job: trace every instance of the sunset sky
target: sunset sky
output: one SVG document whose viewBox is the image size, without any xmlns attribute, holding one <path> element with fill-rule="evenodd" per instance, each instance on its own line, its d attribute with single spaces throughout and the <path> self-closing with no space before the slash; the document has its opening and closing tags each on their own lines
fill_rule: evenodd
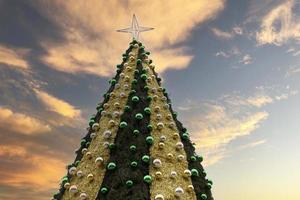
<svg viewBox="0 0 300 200">
<path fill-rule="evenodd" d="M 81 138 L 85 135 L 89 117 L 96 112 L 96 105 L 103 100 L 102 96 L 109 87 L 108 81 L 115 73 L 115 66 L 122 61 L 122 55 L 131 40 L 130 35 L 116 32 L 115 30 L 128 27 L 133 13 L 137 15 L 140 25 L 154 27 L 154 31 L 143 33 L 140 39 L 149 51 L 171 99 L 179 118 L 188 129 L 199 154 L 203 155 L 205 167 L 209 178 L 213 180 L 213 195 L 216 200 L 300 200 L 300 194 L 300 4 L 300 0 L 193 0 L 189 1 L 179 0 L 166 1 L 154 0 L 149 1 L 61 0 L 0 0 L 0 181 L 0 199 L 13 200 L 48 200 L 57 191 L 61 177 L 66 174 L 65 166 L 73 161 Z"/>
</svg>

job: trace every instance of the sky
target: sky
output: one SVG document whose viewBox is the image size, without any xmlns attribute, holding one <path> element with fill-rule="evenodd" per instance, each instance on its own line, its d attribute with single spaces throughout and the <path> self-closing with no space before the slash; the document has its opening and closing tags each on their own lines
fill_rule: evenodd
<svg viewBox="0 0 300 200">
<path fill-rule="evenodd" d="M 209 177 L 214 182 L 212 192 L 216 200 L 300 200 L 300 194 L 300 121 L 300 0 L 205 0 L 141 1 L 133 0 L 123 1 L 85 0 L 71 1 L 48 0 L 42 1 L 0 0 L 0 187 L 0 199 L 47 200 L 57 191 L 60 178 L 66 174 L 65 166 L 73 161 L 81 138 L 85 135 L 89 117 L 96 112 L 96 105 L 103 100 L 102 94 L 106 92 L 109 86 L 108 80 L 115 75 L 115 66 L 122 61 L 122 55 L 131 40 L 130 35 L 116 32 L 115 30 L 128 27 L 133 13 L 137 15 L 140 25 L 154 27 L 155 30 L 141 34 L 140 39 L 149 51 L 171 99 L 179 119 L 188 129 L 199 154 L 203 155 L 205 168 Z"/>
</svg>

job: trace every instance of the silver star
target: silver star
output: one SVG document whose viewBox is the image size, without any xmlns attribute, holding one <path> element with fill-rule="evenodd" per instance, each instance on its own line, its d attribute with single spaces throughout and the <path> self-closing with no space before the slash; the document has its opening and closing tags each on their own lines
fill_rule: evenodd
<svg viewBox="0 0 300 200">
<path fill-rule="evenodd" d="M 149 27 L 145 27 L 139 26 L 137 19 L 134 13 L 133 15 L 131 27 L 123 29 L 117 30 L 117 32 L 120 32 L 131 33 L 133 38 L 134 39 L 138 40 L 139 38 L 139 33 L 142 32 L 153 30 L 154 28 Z"/>
</svg>

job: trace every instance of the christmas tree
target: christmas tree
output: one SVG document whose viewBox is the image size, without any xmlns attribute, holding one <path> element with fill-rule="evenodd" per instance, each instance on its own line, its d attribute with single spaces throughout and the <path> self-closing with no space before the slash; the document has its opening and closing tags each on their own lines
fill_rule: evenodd
<svg viewBox="0 0 300 200">
<path fill-rule="evenodd" d="M 212 200 L 211 188 L 212 182 L 206 178 L 206 174 L 201 164 L 203 158 L 195 153 L 195 149 L 190 140 L 189 133 L 177 119 L 177 113 L 173 111 L 170 99 L 165 88 L 161 87 L 161 79 L 155 71 L 155 67 L 149 58 L 150 52 L 146 51 L 142 43 L 136 40 L 138 36 L 138 32 L 127 50 L 123 55 L 123 62 L 117 66 L 116 75 L 109 81 L 111 85 L 108 91 L 103 95 L 105 100 L 97 106 L 97 113 L 90 118 L 88 132 L 81 142 L 74 162 L 67 167 L 68 173 L 61 181 L 61 186 L 58 193 L 54 195 L 53 199 L 60 200 L 83 199 L 96 200 L 170 200 L 174 199 L 195 200 Z"/>
</svg>

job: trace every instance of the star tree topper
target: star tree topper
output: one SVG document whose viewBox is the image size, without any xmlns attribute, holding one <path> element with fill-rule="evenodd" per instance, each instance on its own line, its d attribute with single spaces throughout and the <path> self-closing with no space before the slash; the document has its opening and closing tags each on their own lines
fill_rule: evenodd
<svg viewBox="0 0 300 200">
<path fill-rule="evenodd" d="M 131 33 L 133 38 L 134 39 L 138 40 L 139 38 L 139 34 L 140 32 L 144 32 L 149 31 L 155 29 L 150 27 L 145 27 L 139 26 L 137 19 L 134 13 L 133 15 L 131 27 L 123 29 L 122 29 L 116 31 L 119 32 Z"/>
</svg>

